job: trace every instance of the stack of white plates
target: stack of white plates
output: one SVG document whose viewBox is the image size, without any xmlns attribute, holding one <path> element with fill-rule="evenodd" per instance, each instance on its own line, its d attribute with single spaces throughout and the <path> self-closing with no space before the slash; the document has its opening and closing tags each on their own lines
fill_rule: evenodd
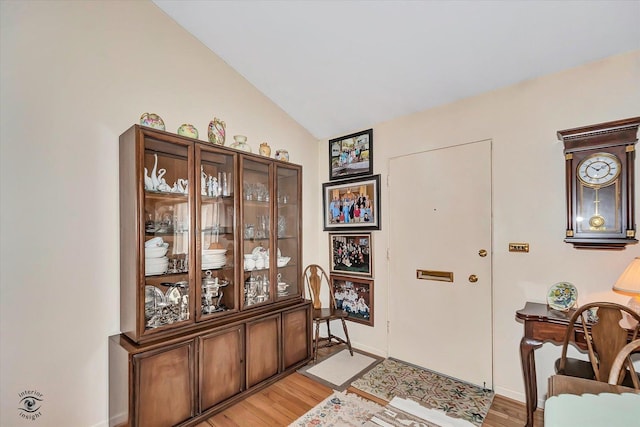
<svg viewBox="0 0 640 427">
<path fill-rule="evenodd" d="M 202 270 L 211 269 L 222 268 L 226 263 L 226 249 L 210 249 L 202 251 Z"/>
<path fill-rule="evenodd" d="M 168 250 L 168 243 L 163 244 L 165 245 L 159 246 L 149 247 L 145 247 L 145 258 L 150 259 L 156 258 L 160 258 L 165 256 Z"/>
<path fill-rule="evenodd" d="M 145 258 L 145 276 L 165 274 L 167 271 L 169 259 L 165 256 L 161 257 L 153 258 Z"/>
<path fill-rule="evenodd" d="M 168 250 L 169 243 L 163 242 L 162 238 L 157 237 L 145 242 L 145 274 L 146 276 L 163 274 L 166 273 L 168 266 L 168 258 L 165 256 Z"/>
</svg>

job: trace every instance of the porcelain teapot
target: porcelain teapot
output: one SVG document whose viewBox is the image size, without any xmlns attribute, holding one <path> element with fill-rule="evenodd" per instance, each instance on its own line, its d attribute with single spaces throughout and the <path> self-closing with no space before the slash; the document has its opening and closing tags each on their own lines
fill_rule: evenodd
<svg viewBox="0 0 640 427">
<path fill-rule="evenodd" d="M 269 157 L 271 153 L 271 148 L 267 142 L 264 142 L 260 144 L 259 149 L 259 154 L 263 156 Z"/>
</svg>

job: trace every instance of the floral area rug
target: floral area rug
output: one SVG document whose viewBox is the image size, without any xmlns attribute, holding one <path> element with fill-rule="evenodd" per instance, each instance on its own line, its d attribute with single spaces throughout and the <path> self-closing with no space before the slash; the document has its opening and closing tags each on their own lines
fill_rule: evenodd
<svg viewBox="0 0 640 427">
<path fill-rule="evenodd" d="M 330 396 L 290 425 L 290 427 L 337 427 L 360 426 L 364 425 L 373 414 L 384 408 L 382 406 L 351 393 L 342 392 L 336 391 Z"/>
<path fill-rule="evenodd" d="M 351 386 L 384 400 L 389 401 L 396 397 L 407 398 L 417 402 L 425 407 L 439 410 L 451 417 L 466 420 L 477 426 L 481 426 L 493 400 L 494 392 L 424 369 L 392 359 L 386 359 L 371 370 L 358 379 L 351 383 Z"/>
<path fill-rule="evenodd" d="M 429 409 L 411 400 L 400 398 L 395 396 L 383 410 L 375 414 L 365 425 L 365 427 L 474 427 L 474 424 L 466 420 L 450 417 L 443 412 L 435 409 Z"/>
</svg>

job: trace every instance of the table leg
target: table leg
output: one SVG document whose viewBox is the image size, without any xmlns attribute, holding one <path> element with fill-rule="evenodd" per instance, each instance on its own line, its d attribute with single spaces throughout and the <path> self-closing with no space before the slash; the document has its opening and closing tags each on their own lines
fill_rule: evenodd
<svg viewBox="0 0 640 427">
<path fill-rule="evenodd" d="M 533 427 L 534 413 L 537 407 L 537 385 L 534 350 L 542 346 L 543 342 L 525 337 L 520 341 L 520 352 L 525 388 L 527 418 L 526 427 Z"/>
</svg>

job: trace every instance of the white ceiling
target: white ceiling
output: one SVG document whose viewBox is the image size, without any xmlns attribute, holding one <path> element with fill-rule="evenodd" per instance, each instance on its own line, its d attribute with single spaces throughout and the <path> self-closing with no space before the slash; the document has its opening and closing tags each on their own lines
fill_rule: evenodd
<svg viewBox="0 0 640 427">
<path fill-rule="evenodd" d="M 368 128 L 377 123 L 624 52 L 640 49 L 640 0 L 578 1 L 447 1 L 443 0 L 419 1 L 254 1 L 153 0 L 159 7 L 213 51 L 318 139 L 324 139 Z"/>
</svg>

